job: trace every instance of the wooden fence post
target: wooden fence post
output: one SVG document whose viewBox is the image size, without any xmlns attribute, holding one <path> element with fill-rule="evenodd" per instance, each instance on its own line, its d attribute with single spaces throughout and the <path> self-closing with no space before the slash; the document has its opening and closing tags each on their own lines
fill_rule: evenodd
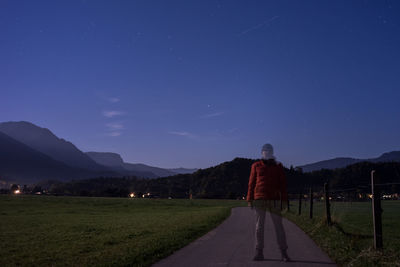
<svg viewBox="0 0 400 267">
<path fill-rule="evenodd" d="M 374 176 L 375 170 L 371 170 L 371 174 L 372 206 L 373 217 L 374 235 L 374 247 L 375 249 L 379 249 L 383 247 L 382 232 L 382 226 L 381 213 L 382 213 L 380 197 L 380 192 L 379 188 L 375 185 L 375 181 Z"/>
<path fill-rule="evenodd" d="M 313 190 L 311 186 L 310 188 L 310 207 L 309 216 L 311 220 L 313 217 Z"/>
<path fill-rule="evenodd" d="M 325 193 L 326 213 L 326 217 L 328 226 L 331 226 L 331 218 L 330 209 L 329 196 L 329 192 L 328 183 L 325 183 L 324 186 Z"/>
<path fill-rule="evenodd" d="M 301 215 L 301 211 L 302 199 L 302 192 L 300 192 L 299 197 L 299 204 L 298 211 L 298 215 Z"/>
<path fill-rule="evenodd" d="M 307 201 L 306 196 L 303 202 L 304 202 L 304 207 L 306 210 L 307 206 Z M 304 195 L 303 196 L 304 198 Z"/>
</svg>

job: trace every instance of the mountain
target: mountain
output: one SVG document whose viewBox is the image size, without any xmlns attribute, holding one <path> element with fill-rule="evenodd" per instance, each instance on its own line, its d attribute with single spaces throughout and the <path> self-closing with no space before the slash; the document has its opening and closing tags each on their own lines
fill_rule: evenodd
<svg viewBox="0 0 400 267">
<path fill-rule="evenodd" d="M 249 177 L 252 164 L 257 160 L 241 158 L 235 158 L 234 160 L 222 163 L 216 166 L 205 169 L 200 169 L 191 174 L 179 174 L 172 176 L 153 179 L 141 179 L 133 177 L 115 178 L 104 177 L 61 183 L 55 183 L 47 185 L 48 190 L 54 194 L 65 195 L 111 197 L 128 197 L 131 192 L 140 197 L 148 194 L 153 197 L 192 198 L 221 198 L 242 199 L 247 195 Z M 287 187 L 292 199 L 297 198 L 300 192 L 305 192 L 312 186 L 315 193 L 323 193 L 324 183 L 328 182 L 331 189 L 331 194 L 341 195 L 351 199 L 359 199 L 359 194 L 370 194 L 370 174 L 372 169 L 376 171 L 375 177 L 379 181 L 382 192 L 389 194 L 400 192 L 400 162 L 359 162 L 343 168 L 332 170 L 323 170 L 305 173 L 293 168 L 284 168 L 287 180 Z"/>
<path fill-rule="evenodd" d="M 301 166 L 297 166 L 302 168 L 304 172 L 309 172 L 324 169 L 332 169 L 343 168 L 349 165 L 354 164 L 360 162 L 371 162 L 375 163 L 382 162 L 392 162 L 390 161 L 400 162 L 400 151 L 394 151 L 390 152 L 384 153 L 382 155 L 376 158 L 366 159 L 359 159 L 342 157 L 333 159 L 320 161 L 315 163 L 308 164 Z"/>
<path fill-rule="evenodd" d="M 365 161 L 374 162 L 389 162 L 393 161 L 400 162 L 400 151 L 393 151 L 391 152 L 383 153 L 380 157 L 367 160 Z"/>
<path fill-rule="evenodd" d="M 135 168 L 135 166 L 130 166 L 130 163 L 125 163 L 120 155 L 116 153 L 106 152 L 86 152 L 85 154 L 89 156 L 92 159 L 99 164 L 112 168 L 114 170 L 127 175 L 131 175 L 144 178 L 155 178 L 159 176 L 148 170 L 141 168 Z"/>
<path fill-rule="evenodd" d="M 171 169 L 167 169 L 151 166 L 139 163 L 130 163 L 124 162 L 122 158 L 119 154 L 115 153 L 107 152 L 85 152 L 89 157 L 99 164 L 113 168 L 115 170 L 124 171 L 124 170 L 135 176 L 149 178 L 164 177 L 178 174 L 182 174 L 193 173 L 198 169 L 189 169 L 181 168 Z"/>
<path fill-rule="evenodd" d="M 103 166 L 98 164 L 88 156 L 81 151 L 74 145 L 72 143 L 60 138 L 55 135 L 48 129 L 39 127 L 29 122 L 23 121 L 18 122 L 6 122 L 0 123 L 0 132 L 1 132 L 30 147 L 56 160 L 64 163 L 72 167 L 76 167 L 90 170 L 103 171 L 109 170 Z"/>
<path fill-rule="evenodd" d="M 191 169 L 185 168 L 179 167 L 181 168 L 171 168 L 166 170 L 168 170 L 178 174 L 187 174 L 192 173 L 198 170 L 197 168 Z"/>
<path fill-rule="evenodd" d="M 155 167 L 139 163 L 125 163 L 124 166 L 127 170 L 136 171 L 146 172 L 150 172 L 157 176 L 155 177 L 164 177 L 174 175 L 176 175 L 176 173 L 163 168 Z"/>
<path fill-rule="evenodd" d="M 70 142 L 56 136 L 48 129 L 37 126 L 29 122 L 23 121 L 18 122 L 6 122 L 0 123 L 1 142 L 0 146 L 2 161 L 0 164 L 0 181 L 14 181 L 20 183 L 30 183 L 37 182 L 44 179 L 65 180 L 86 178 L 104 176 L 112 177 L 125 176 L 135 176 L 141 178 L 154 178 L 175 175 L 178 173 L 189 173 L 195 171 L 191 169 L 178 168 L 175 172 L 171 170 L 140 164 L 125 163 L 119 154 L 104 152 L 90 152 L 84 153 Z"/>
<path fill-rule="evenodd" d="M 113 167 L 123 167 L 124 163 L 122 158 L 119 154 L 115 153 L 107 152 L 85 152 L 86 155 L 99 164 L 106 166 Z"/>
<path fill-rule="evenodd" d="M 178 174 L 166 177 L 162 177 L 154 179 L 122 178 L 99 178 L 68 182 L 66 183 L 54 183 L 48 187 L 51 193 L 60 194 L 66 194 L 92 196 L 128 196 L 131 191 L 140 196 L 148 191 L 154 196 L 180 198 L 188 198 L 190 194 L 197 198 L 242 198 L 247 192 L 247 187 L 251 164 L 255 161 L 250 159 L 236 158 L 234 160 L 222 163 L 216 166 L 205 169 L 200 169 L 191 174 Z"/>
<path fill-rule="evenodd" d="M 0 180 L 9 182 L 26 183 L 34 183 L 41 179 L 55 179 L 64 180 L 73 178 L 84 177 L 82 178 L 90 177 L 90 172 L 83 170 L 75 169 L 59 161 L 57 161 L 46 155 L 24 144 L 1 132 L 0 133 Z"/>
</svg>

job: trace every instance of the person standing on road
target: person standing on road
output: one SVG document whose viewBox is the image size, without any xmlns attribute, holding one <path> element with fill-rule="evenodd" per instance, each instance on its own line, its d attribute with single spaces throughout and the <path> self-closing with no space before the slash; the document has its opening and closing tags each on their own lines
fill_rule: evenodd
<svg viewBox="0 0 400 267">
<path fill-rule="evenodd" d="M 264 226 L 266 211 L 269 211 L 275 230 L 276 237 L 283 261 L 288 261 L 286 237 L 282 223 L 282 219 L 280 212 L 287 207 L 288 202 L 287 185 L 286 178 L 282 164 L 276 161 L 275 157 L 273 155 L 273 146 L 270 144 L 265 144 L 261 149 L 262 159 L 252 164 L 251 169 L 248 186 L 247 200 L 248 204 L 253 210 L 254 207 L 256 218 L 256 236 L 255 249 L 256 251 L 253 260 L 263 260 L 264 256 L 263 252 L 264 246 Z"/>
</svg>

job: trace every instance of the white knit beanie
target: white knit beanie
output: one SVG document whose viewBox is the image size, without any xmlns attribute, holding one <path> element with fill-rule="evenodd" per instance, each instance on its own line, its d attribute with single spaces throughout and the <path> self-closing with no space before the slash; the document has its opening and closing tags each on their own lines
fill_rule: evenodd
<svg viewBox="0 0 400 267">
<path fill-rule="evenodd" d="M 273 155 L 273 146 L 270 144 L 264 144 L 262 148 L 261 152 L 264 151 L 271 151 Z"/>
</svg>

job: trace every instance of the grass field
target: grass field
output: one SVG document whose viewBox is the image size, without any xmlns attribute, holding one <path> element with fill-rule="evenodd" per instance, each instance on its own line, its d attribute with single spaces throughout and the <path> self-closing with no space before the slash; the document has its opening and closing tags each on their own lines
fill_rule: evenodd
<svg viewBox="0 0 400 267">
<path fill-rule="evenodd" d="M 343 202 L 332 202 L 331 207 L 332 219 L 334 223 L 332 227 L 327 226 L 324 219 L 325 215 L 324 203 L 318 201 L 314 205 L 314 217 L 311 221 L 309 218 L 309 206 L 302 206 L 302 215 L 297 215 L 298 211 L 298 207 L 296 202 L 292 202 L 291 210 L 285 216 L 297 224 L 311 237 L 315 240 L 317 244 L 329 254 L 329 256 L 339 264 L 345 266 L 400 266 L 400 201 L 383 201 L 382 204 L 383 211 L 382 216 L 382 221 L 384 249 L 376 252 L 373 248 L 373 233 L 372 208 L 370 202 L 355 202 L 351 203 Z"/>
<path fill-rule="evenodd" d="M 0 266 L 13 266 L 17 265 L 28 266 L 148 266 L 204 234 L 216 226 L 230 214 L 231 207 L 247 205 L 244 201 L 225 200 L 139 199 L 34 196 L 12 196 L 0 195 Z M 383 201 L 383 229 L 384 251 L 375 251 L 371 248 L 373 240 L 371 206 L 370 202 L 357 202 L 351 203 L 332 202 L 332 212 L 334 226 L 328 227 L 324 221 L 324 203 L 316 202 L 314 208 L 314 217 L 311 221 L 308 217 L 308 207 L 303 206 L 303 215 L 298 216 L 296 203 L 292 202 L 291 211 L 283 214 L 289 219 L 293 221 L 315 240 L 318 245 L 327 252 L 332 259 L 342 266 L 400 266 L 400 201 Z"/>
<path fill-rule="evenodd" d="M 245 201 L 223 200 L 199 200 L 143 199 L 95 198 L 73 197 L 26 196 L 0 196 L 0 266 L 13 266 L 17 265 L 30 266 L 127 266 L 148 266 L 158 260 L 163 258 L 211 230 L 229 215 L 231 207 L 245 205 Z"/>
</svg>

